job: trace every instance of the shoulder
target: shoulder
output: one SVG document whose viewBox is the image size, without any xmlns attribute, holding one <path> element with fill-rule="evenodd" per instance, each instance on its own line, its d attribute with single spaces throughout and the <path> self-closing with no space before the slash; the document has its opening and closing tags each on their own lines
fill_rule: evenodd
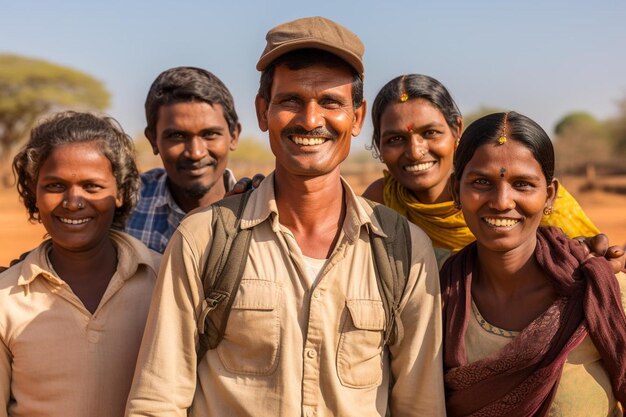
<svg viewBox="0 0 626 417">
<path fill-rule="evenodd" d="M 369 185 L 362 195 L 363 197 L 381 204 L 384 204 L 383 198 L 384 184 L 384 178 L 380 178 Z"/>
<path fill-rule="evenodd" d="M 155 168 L 140 174 L 142 191 L 156 187 L 156 185 L 163 181 L 167 178 L 167 172 L 162 168 Z"/>
</svg>

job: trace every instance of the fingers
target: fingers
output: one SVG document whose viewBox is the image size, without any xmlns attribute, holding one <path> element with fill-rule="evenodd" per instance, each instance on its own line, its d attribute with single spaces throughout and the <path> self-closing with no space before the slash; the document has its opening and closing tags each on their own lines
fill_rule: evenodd
<svg viewBox="0 0 626 417">
<path fill-rule="evenodd" d="M 252 187 L 254 188 L 258 188 L 265 177 L 265 175 L 261 173 L 257 173 L 257 174 L 253 176 L 252 181 Z"/>
<path fill-rule="evenodd" d="M 257 173 L 251 180 L 249 177 L 244 177 L 239 179 L 231 191 L 224 195 L 227 196 L 243 193 L 251 189 L 256 189 L 264 179 L 265 175 L 261 173 Z"/>
<path fill-rule="evenodd" d="M 236 194 L 242 193 L 246 191 L 251 187 L 252 181 L 249 177 L 243 177 L 236 183 L 233 189 L 235 195 Z"/>
<path fill-rule="evenodd" d="M 624 269 L 626 265 L 626 254 L 622 248 L 618 246 L 612 246 L 608 248 L 605 257 L 611 265 L 613 272 L 617 273 Z"/>
<path fill-rule="evenodd" d="M 604 234 L 599 234 L 592 237 L 588 237 L 584 239 L 583 243 L 587 246 L 591 254 L 598 256 L 605 256 L 606 253 L 609 247 L 609 242 L 608 237 Z"/>
</svg>

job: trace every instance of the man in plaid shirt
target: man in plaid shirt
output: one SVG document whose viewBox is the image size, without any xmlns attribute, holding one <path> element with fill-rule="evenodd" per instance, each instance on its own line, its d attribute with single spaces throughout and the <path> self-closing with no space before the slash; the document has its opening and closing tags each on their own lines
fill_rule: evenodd
<svg viewBox="0 0 626 417">
<path fill-rule="evenodd" d="M 145 104 L 147 124 L 145 134 L 151 144 L 155 155 L 160 155 L 164 168 L 155 168 L 141 175 L 142 185 L 137 205 L 127 222 L 126 231 L 143 242 L 152 249 L 162 253 L 175 229 L 186 213 L 196 208 L 207 206 L 223 198 L 235 185 L 234 175 L 227 169 L 228 153 L 236 148 L 241 129 L 231 93 L 215 75 L 203 69 L 190 67 L 177 67 L 165 71 L 158 76 L 151 86 Z"/>
</svg>

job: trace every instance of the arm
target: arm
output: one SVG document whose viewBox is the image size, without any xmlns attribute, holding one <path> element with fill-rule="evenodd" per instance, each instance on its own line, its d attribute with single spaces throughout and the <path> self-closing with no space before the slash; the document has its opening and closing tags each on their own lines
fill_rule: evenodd
<svg viewBox="0 0 626 417">
<path fill-rule="evenodd" d="M 401 308 L 401 326 L 398 341 L 390 347 L 392 376 L 394 381 L 391 397 L 391 413 L 394 417 L 401 416 L 446 416 L 442 360 L 442 329 L 441 300 L 437 262 L 433 254 L 430 242 L 426 235 L 416 227 L 411 227 L 412 247 L 413 253 L 411 271 Z"/>
<path fill-rule="evenodd" d="M 384 179 L 380 178 L 369 185 L 362 195 L 363 197 L 375 202 L 382 204 L 384 204 L 383 192 L 384 190 Z"/>
<path fill-rule="evenodd" d="M 198 277 L 197 256 L 181 231 L 177 230 L 173 236 L 163 257 L 156 286 L 153 295 L 136 367 L 135 374 L 127 405 L 126 416 L 186 416 L 195 392 L 197 363 L 196 354 L 196 320 L 201 301 L 202 288 Z"/>
<path fill-rule="evenodd" d="M 0 417 L 8 417 L 7 410 L 10 400 L 11 368 L 11 354 L 4 340 L 3 333 L 4 335 L 4 330 L 0 325 L 0 330 L 3 334 L 0 334 Z"/>
</svg>

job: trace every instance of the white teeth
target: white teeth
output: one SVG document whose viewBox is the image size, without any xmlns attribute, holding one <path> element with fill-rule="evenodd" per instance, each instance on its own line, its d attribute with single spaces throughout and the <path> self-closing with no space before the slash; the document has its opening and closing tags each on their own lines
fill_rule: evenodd
<svg viewBox="0 0 626 417">
<path fill-rule="evenodd" d="M 324 138 L 316 138 L 298 137 L 294 136 L 290 138 L 295 144 L 307 146 L 319 145 L 323 143 L 328 139 Z"/>
<path fill-rule="evenodd" d="M 515 225 L 520 222 L 520 220 L 514 219 L 492 218 L 484 218 L 485 221 L 489 224 L 493 226 L 500 227 L 510 227 Z"/>
<path fill-rule="evenodd" d="M 406 166 L 403 169 L 409 172 L 415 172 L 422 171 L 428 169 L 434 165 L 436 163 L 433 161 L 429 162 L 412 165 Z"/>
<path fill-rule="evenodd" d="M 77 219 L 59 218 L 61 222 L 68 224 L 76 225 L 83 224 L 89 221 L 90 219 L 91 218 Z"/>
</svg>

